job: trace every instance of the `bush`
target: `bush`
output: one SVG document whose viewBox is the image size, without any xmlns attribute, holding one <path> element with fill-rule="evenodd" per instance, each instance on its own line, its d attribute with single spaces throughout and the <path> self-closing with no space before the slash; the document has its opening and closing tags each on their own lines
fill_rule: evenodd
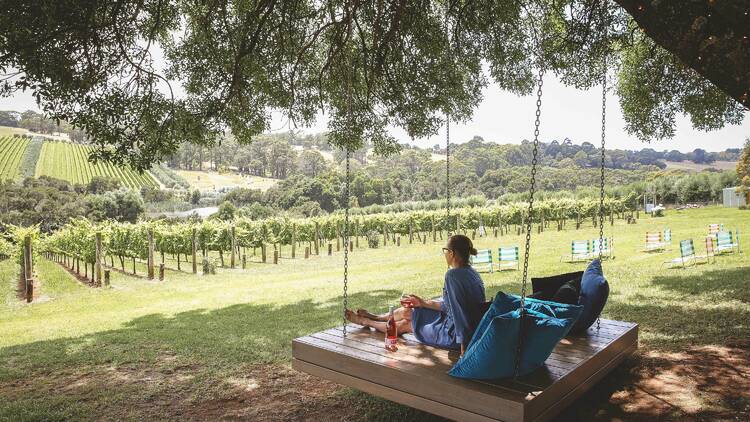
<svg viewBox="0 0 750 422">
<path fill-rule="evenodd" d="M 369 248 L 378 248 L 379 246 L 379 234 L 376 230 L 372 230 L 366 233 L 366 235 Z"/>
<path fill-rule="evenodd" d="M 217 268 L 216 262 L 212 259 L 204 257 L 203 259 L 202 266 L 203 275 L 215 275 L 216 273 L 216 266 Z"/>
</svg>

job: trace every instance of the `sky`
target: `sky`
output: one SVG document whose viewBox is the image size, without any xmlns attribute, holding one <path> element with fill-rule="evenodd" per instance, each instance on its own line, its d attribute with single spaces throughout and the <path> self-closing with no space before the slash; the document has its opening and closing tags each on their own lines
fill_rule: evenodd
<svg viewBox="0 0 750 422">
<path fill-rule="evenodd" d="M 587 141 L 596 145 L 600 144 L 601 92 L 598 87 L 584 92 L 564 85 L 549 75 L 544 82 L 540 137 L 545 142 L 569 138 L 577 144 Z M 501 143 L 520 143 L 525 139 L 532 139 L 535 107 L 535 98 L 531 96 L 519 97 L 501 90 L 493 84 L 484 89 L 484 100 L 475 111 L 471 121 L 461 124 L 451 123 L 451 143 L 465 142 L 477 135 L 489 141 Z M 693 129 L 688 117 L 678 116 L 676 134 L 674 138 L 647 144 L 626 133 L 624 129 L 625 125 L 617 99 L 613 94 L 607 97 L 607 147 L 612 148 L 636 150 L 649 147 L 659 150 L 676 150 L 687 152 L 700 148 L 710 151 L 721 151 L 727 148 L 741 148 L 746 137 L 750 137 L 750 117 L 746 117 L 741 125 L 729 126 L 719 130 L 706 132 Z M 0 98 L 0 110 L 39 110 L 30 94 L 21 93 L 9 98 Z M 420 147 L 431 147 L 436 144 L 445 145 L 445 135 L 443 129 L 439 135 L 426 139 L 418 139 L 413 142 Z M 322 115 L 314 127 L 302 129 L 302 133 L 315 133 L 325 131 L 327 122 Z M 400 142 L 412 142 L 405 132 L 397 127 L 388 129 Z M 287 130 L 285 120 L 280 117 L 274 117 L 271 127 Z"/>
</svg>

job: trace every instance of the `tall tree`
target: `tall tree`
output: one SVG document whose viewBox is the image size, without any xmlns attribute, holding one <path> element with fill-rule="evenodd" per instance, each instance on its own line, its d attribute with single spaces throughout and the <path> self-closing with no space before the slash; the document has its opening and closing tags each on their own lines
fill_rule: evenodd
<svg viewBox="0 0 750 422">
<path fill-rule="evenodd" d="M 744 148 L 742 152 L 736 168 L 737 172 L 737 176 L 740 182 L 742 188 L 746 193 L 750 193 L 750 137 L 748 137 L 745 142 Z"/>
<path fill-rule="evenodd" d="M 86 132 L 99 147 L 93 155 L 143 168 L 173 153 L 181 141 L 210 146 L 228 129 L 242 144 L 268 129 L 272 110 L 280 111 L 297 125 L 310 125 L 321 111 L 330 116 L 329 142 L 356 151 L 369 138 L 376 152 L 387 153 L 398 147 L 385 128 L 390 125 L 402 127 L 410 137 L 434 135 L 443 123 L 445 114 L 460 122 L 470 117 L 490 79 L 514 94 L 531 94 L 539 71 L 556 74 L 565 84 L 587 89 L 601 82 L 606 57 L 629 131 L 648 141 L 673 136 L 676 113 L 689 114 L 696 128 L 711 129 L 742 121 L 747 97 L 747 23 L 741 12 L 748 2 L 615 0 L 626 8 L 601 0 L 445 0 L 423 1 L 293 0 L 116 0 L 83 2 L 72 0 L 6 1 L 0 19 L 0 95 L 29 89 L 51 119 L 66 120 Z M 683 52 L 698 52 L 711 59 L 709 67 L 701 67 Z M 162 73 L 153 58 L 157 46 L 165 52 L 166 68 Z M 185 96 L 174 97 L 170 81 L 180 81 Z"/>
</svg>

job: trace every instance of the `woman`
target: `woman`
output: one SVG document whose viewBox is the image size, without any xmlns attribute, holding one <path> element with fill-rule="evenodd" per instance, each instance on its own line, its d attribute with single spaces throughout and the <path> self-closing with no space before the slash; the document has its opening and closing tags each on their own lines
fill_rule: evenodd
<svg viewBox="0 0 750 422">
<path fill-rule="evenodd" d="M 485 299 L 484 284 L 479 275 L 469 264 L 469 256 L 478 254 L 468 237 L 461 235 L 454 235 L 449 240 L 443 251 L 447 264 L 451 268 L 446 272 L 442 298 L 435 300 L 426 300 L 414 295 L 408 295 L 402 298 L 402 303 L 407 306 L 397 308 L 394 312 L 398 333 L 413 333 L 420 342 L 438 347 L 450 349 L 460 349 L 462 356 L 471 339 L 474 331 L 482 317 L 481 309 Z M 360 308 L 356 313 L 346 310 L 346 318 L 350 321 L 385 333 L 388 314 L 374 315 Z"/>
</svg>

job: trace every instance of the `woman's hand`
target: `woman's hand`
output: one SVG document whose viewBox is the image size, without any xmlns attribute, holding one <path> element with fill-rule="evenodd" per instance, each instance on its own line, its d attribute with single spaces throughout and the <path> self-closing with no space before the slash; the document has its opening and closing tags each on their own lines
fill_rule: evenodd
<svg viewBox="0 0 750 422">
<path fill-rule="evenodd" d="M 406 295 L 403 301 L 408 303 L 410 308 L 415 308 L 424 307 L 425 303 L 421 297 L 411 294 L 409 295 Z"/>
</svg>

